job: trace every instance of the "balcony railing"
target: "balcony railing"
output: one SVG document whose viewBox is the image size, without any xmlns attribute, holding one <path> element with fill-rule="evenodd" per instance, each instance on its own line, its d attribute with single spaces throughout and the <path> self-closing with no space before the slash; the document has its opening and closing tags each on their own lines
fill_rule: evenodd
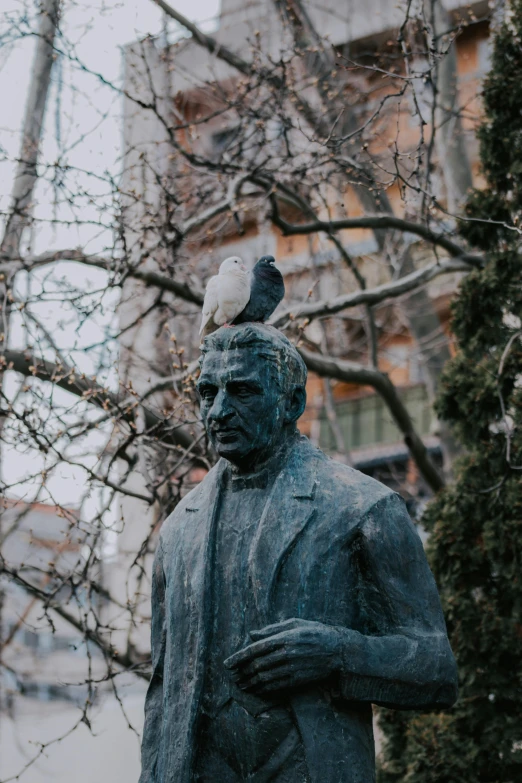
<svg viewBox="0 0 522 783">
<path fill-rule="evenodd" d="M 395 424 L 385 404 L 378 395 L 373 394 L 363 397 L 340 402 L 336 406 L 338 421 L 343 434 L 347 449 L 351 451 L 372 446 L 402 442 L 403 436 Z M 425 386 L 420 384 L 400 390 L 400 395 L 408 410 L 418 433 L 422 436 L 430 435 L 434 415 L 429 403 Z M 335 444 L 328 420 L 324 412 L 320 416 L 321 421 L 320 434 L 320 446 L 327 451 L 336 451 Z"/>
</svg>

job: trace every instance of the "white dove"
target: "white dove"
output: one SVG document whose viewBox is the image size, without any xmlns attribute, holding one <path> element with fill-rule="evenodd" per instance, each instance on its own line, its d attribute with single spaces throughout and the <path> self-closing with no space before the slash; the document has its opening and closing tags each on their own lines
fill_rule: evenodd
<svg viewBox="0 0 522 783">
<path fill-rule="evenodd" d="M 220 266 L 218 275 L 211 277 L 207 285 L 203 305 L 200 335 L 207 335 L 221 326 L 230 324 L 235 318 L 244 309 L 250 298 L 250 277 L 240 257 L 230 257 L 223 261 Z"/>
</svg>

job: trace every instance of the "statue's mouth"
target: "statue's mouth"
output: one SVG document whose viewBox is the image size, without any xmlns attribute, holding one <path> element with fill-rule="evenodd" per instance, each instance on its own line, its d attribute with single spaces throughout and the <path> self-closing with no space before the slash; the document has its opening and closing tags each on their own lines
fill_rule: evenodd
<svg viewBox="0 0 522 783">
<path fill-rule="evenodd" d="M 213 429 L 213 435 L 222 443 L 228 443 L 233 441 L 237 439 L 241 434 L 239 430 L 235 428 L 229 428 L 225 429 Z"/>
</svg>

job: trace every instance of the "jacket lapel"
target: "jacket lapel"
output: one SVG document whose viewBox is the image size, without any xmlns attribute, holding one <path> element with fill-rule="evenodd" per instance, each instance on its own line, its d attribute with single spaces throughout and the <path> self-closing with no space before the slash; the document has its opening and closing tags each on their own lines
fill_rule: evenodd
<svg viewBox="0 0 522 783">
<path fill-rule="evenodd" d="M 177 600 L 184 600 L 185 611 L 190 607 L 190 620 L 185 643 L 190 646 L 190 639 L 195 640 L 189 656 L 193 665 L 182 667 L 184 679 L 176 690 L 176 704 L 171 705 L 170 736 L 166 743 L 166 761 L 164 783 L 188 783 L 192 778 L 193 757 L 195 746 L 195 734 L 203 688 L 211 621 L 212 602 L 211 585 L 214 557 L 216 524 L 221 502 L 222 475 L 225 468 L 224 460 L 220 460 L 192 496 L 182 512 L 185 516 L 181 549 L 183 577 L 185 586 Z"/>
<path fill-rule="evenodd" d="M 288 461 L 276 479 L 267 502 L 249 553 L 249 574 L 260 622 L 267 622 L 273 591 L 282 563 L 297 539 L 312 519 L 314 511 L 314 498 L 317 482 L 313 459 L 302 460 L 302 446 L 298 445 L 292 452 Z"/>
<path fill-rule="evenodd" d="M 209 586 L 208 582 L 213 558 L 213 541 L 215 529 L 215 525 L 219 511 L 222 476 L 226 463 L 221 459 L 201 483 L 185 507 L 184 512 L 186 518 L 184 524 L 183 559 L 190 579 L 191 591 L 196 606 L 203 607 L 204 603 L 205 592 Z"/>
<path fill-rule="evenodd" d="M 193 517 L 185 529 L 184 559 L 191 586 L 191 605 L 199 610 L 198 615 L 193 618 L 197 623 L 199 631 L 196 671 L 200 662 L 203 668 L 208 640 L 208 631 L 210 627 L 211 599 L 211 590 L 214 562 L 217 521 L 221 504 L 222 476 L 227 463 L 221 459 L 210 473 L 205 481 L 200 485 L 201 489 L 185 508 L 185 515 Z"/>
</svg>

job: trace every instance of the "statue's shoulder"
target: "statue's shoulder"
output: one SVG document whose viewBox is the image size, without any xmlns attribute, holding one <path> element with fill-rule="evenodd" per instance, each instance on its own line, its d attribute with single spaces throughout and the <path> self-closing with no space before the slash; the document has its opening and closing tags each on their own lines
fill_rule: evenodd
<svg viewBox="0 0 522 783">
<path fill-rule="evenodd" d="M 314 474 L 317 482 L 316 493 L 316 501 L 320 506 L 324 505 L 326 510 L 330 509 L 334 512 L 345 513 L 348 509 L 351 515 L 357 514 L 363 516 L 374 506 L 387 498 L 391 499 L 398 498 L 397 493 L 378 481 L 354 468 L 329 457 L 313 445 L 304 437 L 299 445 L 303 461 Z"/>
</svg>

